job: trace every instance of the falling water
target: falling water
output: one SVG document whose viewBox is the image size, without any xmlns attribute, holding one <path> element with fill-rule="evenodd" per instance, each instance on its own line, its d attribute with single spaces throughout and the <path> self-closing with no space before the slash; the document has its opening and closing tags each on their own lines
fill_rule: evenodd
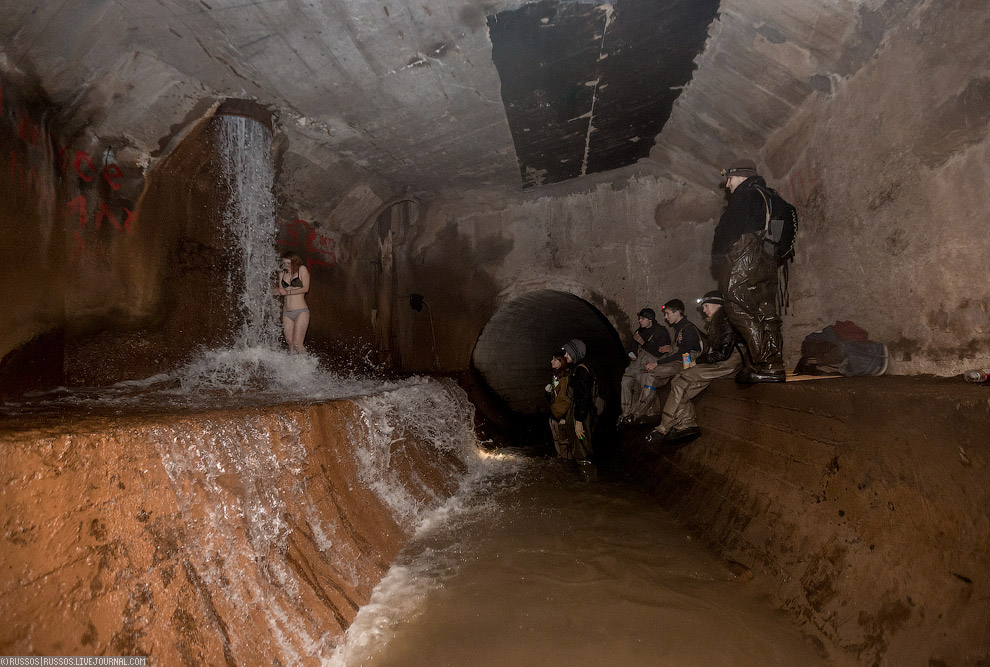
<svg viewBox="0 0 990 667">
<path fill-rule="evenodd" d="M 314 356 L 287 354 L 280 342 L 278 302 L 271 293 L 276 262 L 271 135 L 261 123 L 239 116 L 218 116 L 218 159 L 231 196 L 224 212 L 226 242 L 236 260 L 230 268 L 227 288 L 238 313 L 232 346 L 202 351 L 181 369 L 109 387 L 58 389 L 0 405 L 0 415 L 21 418 L 17 426 L 42 438 L 37 449 L 44 450 L 49 438 L 123 440 L 142 462 L 135 485 L 147 484 L 140 497 L 166 495 L 154 520 L 172 534 L 188 580 L 212 594 L 211 609 L 222 630 L 225 655 L 258 656 L 284 664 L 301 664 L 314 656 L 329 657 L 341 638 L 335 633 L 349 623 L 348 606 L 373 587 L 383 565 L 379 546 L 445 521 L 490 477 L 517 463 L 491 459 L 479 447 L 473 428 L 473 407 L 456 383 L 415 377 L 393 382 L 323 368 Z M 128 457 L 111 456 L 91 463 L 99 477 L 113 477 L 131 463 Z M 43 495 L 34 476 L 17 489 L 30 504 Z M 119 427 L 119 417 L 146 414 L 150 426 Z M 189 638 L 156 619 L 155 637 Z M 327 402 L 347 398 L 350 406 L 299 406 L 303 403 Z M 116 574 L 121 581 L 150 572 L 124 569 Z M 328 468 L 343 477 L 332 487 L 327 480 Z M 150 483 L 159 461 L 166 476 Z M 81 479 L 92 472 L 88 463 L 75 472 Z M 94 426 L 114 433 L 108 436 L 88 433 Z M 142 552 L 142 534 L 133 538 L 135 552 Z M 229 407 L 257 406 L 257 410 L 229 412 Z M 35 507 L 40 516 L 52 508 L 44 503 Z M 103 452 L 103 448 L 80 446 L 85 452 Z M 362 536 L 381 529 L 382 539 Z M 339 590 L 331 601 L 324 588 Z M 166 588 L 173 573 L 163 573 Z M 380 505 L 390 516 L 375 514 Z M 344 512 L 353 503 L 361 511 Z M 114 513 L 108 523 L 124 520 Z M 324 578 L 309 577 L 318 570 Z"/>
<path fill-rule="evenodd" d="M 230 197 L 224 215 L 225 230 L 239 252 L 240 267 L 228 273 L 228 293 L 237 300 L 242 329 L 234 347 L 275 349 L 278 335 L 277 304 L 271 295 L 271 274 L 276 265 L 273 193 L 274 174 L 271 157 L 271 135 L 268 129 L 258 121 L 243 116 L 228 115 L 217 117 L 220 127 L 219 146 L 224 176 L 230 188 Z"/>
</svg>

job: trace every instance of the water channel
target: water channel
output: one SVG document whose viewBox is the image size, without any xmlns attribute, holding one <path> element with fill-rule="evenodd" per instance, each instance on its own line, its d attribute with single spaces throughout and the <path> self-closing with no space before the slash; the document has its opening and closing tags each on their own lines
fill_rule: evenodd
<svg viewBox="0 0 990 667">
<path fill-rule="evenodd" d="M 347 633 L 347 643 L 336 652 L 331 665 L 379 667 L 523 665 L 647 665 L 663 667 L 750 667 L 827 665 L 798 630 L 746 576 L 738 577 L 649 498 L 607 470 L 598 484 L 583 484 L 569 467 L 551 459 L 520 459 L 519 465 L 495 479 L 443 523 L 423 532 L 408 546 Z"/>
</svg>

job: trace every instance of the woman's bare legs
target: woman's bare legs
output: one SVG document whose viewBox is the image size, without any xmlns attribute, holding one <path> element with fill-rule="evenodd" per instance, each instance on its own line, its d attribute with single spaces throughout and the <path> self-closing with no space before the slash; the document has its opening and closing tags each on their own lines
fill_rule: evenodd
<svg viewBox="0 0 990 667">
<path fill-rule="evenodd" d="M 287 333 L 287 341 L 290 341 L 290 348 L 291 352 L 299 354 L 305 354 L 304 342 L 310 320 L 310 316 L 309 312 L 302 312 L 298 314 L 291 332 L 291 338 L 289 338 Z M 289 318 L 283 318 L 284 320 Z"/>
<path fill-rule="evenodd" d="M 293 344 L 293 337 L 295 326 L 295 322 L 289 317 L 283 314 L 282 320 L 284 336 L 290 352 L 292 352 Z"/>
</svg>

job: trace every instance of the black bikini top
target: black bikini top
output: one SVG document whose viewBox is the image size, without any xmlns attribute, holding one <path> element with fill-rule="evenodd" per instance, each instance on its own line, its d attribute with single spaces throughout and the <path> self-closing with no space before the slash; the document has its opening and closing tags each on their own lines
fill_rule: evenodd
<svg viewBox="0 0 990 667">
<path fill-rule="evenodd" d="M 293 287 L 300 288 L 304 286 L 300 278 L 297 276 L 291 280 L 288 284 L 284 279 L 281 280 L 281 284 L 283 288 Z"/>
</svg>

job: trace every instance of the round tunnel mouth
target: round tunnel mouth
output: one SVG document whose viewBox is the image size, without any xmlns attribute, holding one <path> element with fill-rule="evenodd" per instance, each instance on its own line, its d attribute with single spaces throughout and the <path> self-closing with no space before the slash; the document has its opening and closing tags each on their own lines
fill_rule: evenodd
<svg viewBox="0 0 990 667">
<path fill-rule="evenodd" d="M 256 102 L 249 100 L 228 98 L 221 102 L 215 112 L 214 116 L 240 116 L 252 119 L 263 125 L 272 135 L 274 132 L 274 121 L 272 112 Z"/>
<path fill-rule="evenodd" d="M 598 379 L 600 392 L 609 407 L 618 406 L 618 386 L 626 361 L 626 353 L 617 332 L 607 318 L 592 304 L 568 292 L 545 289 L 531 292 L 515 298 L 501 306 L 484 326 L 475 344 L 471 362 L 472 371 L 491 393 L 501 409 L 515 416 L 535 416 L 545 414 L 548 408 L 544 388 L 551 378 L 550 358 L 569 340 L 578 338 L 585 342 L 588 352 L 584 362 L 593 369 Z"/>
</svg>

